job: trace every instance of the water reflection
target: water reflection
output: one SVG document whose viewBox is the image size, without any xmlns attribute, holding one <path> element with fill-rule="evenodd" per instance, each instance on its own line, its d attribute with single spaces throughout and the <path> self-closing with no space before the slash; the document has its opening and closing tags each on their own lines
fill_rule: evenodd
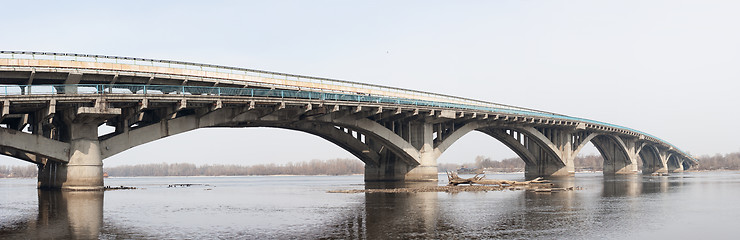
<svg viewBox="0 0 740 240">
<path fill-rule="evenodd" d="M 83 192 L 52 191 L 38 190 L 38 214 L 36 220 L 25 223 L 15 223 L 14 229 L 2 234 L 10 238 L 31 239 L 96 239 L 100 234 L 101 229 L 103 225 L 103 197 L 104 193 L 99 191 Z"/>
<path fill-rule="evenodd" d="M 638 175 L 617 175 L 609 176 L 605 175 L 603 181 L 603 185 L 602 196 L 605 197 L 634 197 L 638 196 L 641 192 L 642 186 L 642 176 Z"/>
<path fill-rule="evenodd" d="M 712 196 L 728 196 L 720 199 L 737 199 L 737 180 L 716 188 L 711 185 L 696 187 L 703 181 L 694 174 L 673 174 L 669 176 L 618 176 L 584 175 L 573 178 L 553 179 L 554 187 L 564 188 L 582 186 L 583 190 L 556 192 L 509 191 L 446 193 L 442 192 L 338 194 L 325 192 L 338 187 L 356 187 L 361 180 L 338 184 L 335 177 L 285 177 L 286 181 L 272 181 L 270 185 L 249 183 L 252 178 L 199 178 L 200 181 L 222 181 L 218 188 L 184 188 L 176 189 L 151 187 L 145 190 L 108 192 L 104 219 L 103 192 L 78 192 L 28 191 L 21 202 L 39 202 L 29 204 L 27 213 L 10 224 L 0 221 L 0 238 L 21 239 L 46 239 L 145 238 L 150 239 L 173 238 L 244 238 L 319 239 L 505 239 L 561 238 L 567 239 L 616 238 L 630 238 L 629 232 L 650 232 L 665 226 L 667 219 L 680 218 L 683 211 L 676 211 L 677 206 L 706 206 L 699 204 L 686 204 L 686 201 L 704 202 Z M 364 188 L 411 187 L 427 184 L 437 185 L 441 183 L 390 184 L 367 183 Z M 132 179 L 140 187 L 162 179 Z M 9 209 L 10 202 L 0 198 L 0 210 Z M 727 180 L 707 177 L 713 185 Z M 315 181 L 310 184 L 295 186 L 306 181 Z"/>
<path fill-rule="evenodd" d="M 602 197 L 638 197 L 642 194 L 666 193 L 672 190 L 684 186 L 683 175 L 680 173 L 676 175 L 666 176 L 646 176 L 640 175 L 604 176 L 603 181 L 603 186 Z"/>
<path fill-rule="evenodd" d="M 410 238 L 425 236 L 433 236 L 438 229 L 445 227 L 440 215 L 438 203 L 438 193 L 434 192 L 423 192 L 421 193 L 365 193 L 365 200 L 364 209 L 359 209 L 364 214 L 366 223 L 364 231 L 359 231 L 365 233 L 367 239 L 387 239 Z M 387 188 L 408 188 L 428 186 L 436 186 L 437 182 L 427 183 L 389 183 L 370 183 L 366 184 L 366 189 Z"/>
<path fill-rule="evenodd" d="M 563 224 L 568 225 L 585 221 L 573 206 L 577 195 L 575 191 L 538 193 L 533 191 L 507 191 L 485 192 L 441 193 L 433 192 L 411 193 L 365 193 L 365 203 L 349 211 L 353 212 L 334 226 L 337 228 L 331 238 L 403 239 L 492 238 L 522 238 L 547 236 L 554 226 Z M 576 183 L 573 178 L 554 180 L 555 187 L 574 187 Z M 367 188 L 384 187 L 371 183 Z M 408 185 L 394 186 L 392 187 L 408 187 Z"/>
<path fill-rule="evenodd" d="M 643 221 L 650 216 L 664 214 L 660 208 L 655 208 L 651 195 L 669 193 L 674 189 L 686 187 L 681 176 L 634 176 L 587 177 L 583 179 L 575 178 L 565 178 L 553 179 L 554 187 L 562 188 L 577 187 L 581 184 L 587 184 L 584 190 L 557 192 L 514 191 L 486 192 L 441 193 L 365 193 L 365 205 L 358 205 L 341 223 L 336 225 L 334 238 L 401 239 L 438 239 L 443 238 L 480 239 L 492 239 L 571 238 L 591 238 L 609 233 L 613 236 L 624 236 L 625 232 L 618 229 L 635 228 L 634 224 Z M 376 188 L 380 186 L 373 185 L 367 187 Z"/>
</svg>

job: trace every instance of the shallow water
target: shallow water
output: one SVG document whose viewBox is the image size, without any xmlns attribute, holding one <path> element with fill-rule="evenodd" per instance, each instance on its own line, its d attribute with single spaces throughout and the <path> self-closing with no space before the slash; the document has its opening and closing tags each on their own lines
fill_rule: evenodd
<svg viewBox="0 0 740 240">
<path fill-rule="evenodd" d="M 681 238 L 735 239 L 736 220 L 740 218 L 740 172 L 715 172 L 711 173 L 679 173 L 668 176 L 634 176 L 606 178 L 599 173 L 578 174 L 575 178 L 553 180 L 559 186 L 582 186 L 583 190 L 548 193 L 509 191 L 446 193 L 326 193 L 331 190 L 366 188 L 362 176 L 281 176 L 259 177 L 164 177 L 106 178 L 106 186 L 134 186 L 140 189 L 99 192 L 52 192 L 35 190 L 35 179 L 0 179 L 0 238 L 17 239 L 83 238 L 126 239 L 281 238 L 316 239 L 321 238 L 344 239 L 476 239 L 481 238 L 532 239 L 570 239 Z M 524 180 L 521 174 L 488 175 L 492 179 Z M 188 187 L 167 187 L 173 184 L 195 184 Z"/>
</svg>

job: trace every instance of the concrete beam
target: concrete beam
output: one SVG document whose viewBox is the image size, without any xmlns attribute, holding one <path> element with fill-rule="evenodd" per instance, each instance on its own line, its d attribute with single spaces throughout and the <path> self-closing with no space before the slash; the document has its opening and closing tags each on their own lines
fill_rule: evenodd
<svg viewBox="0 0 740 240">
<path fill-rule="evenodd" d="M 120 73 L 116 72 L 109 84 L 115 84 L 119 78 L 119 74 Z"/>
<path fill-rule="evenodd" d="M 97 107 L 81 107 L 77 108 L 76 113 L 74 116 L 73 122 L 103 122 L 108 119 L 115 117 L 121 114 L 121 108 L 108 108 L 101 105 Z"/>
<path fill-rule="evenodd" d="M 6 99 L 3 101 L 2 108 L 0 115 L 0 122 L 6 118 L 10 113 L 10 101 Z"/>
<path fill-rule="evenodd" d="M 455 119 L 456 118 L 455 113 L 454 111 L 448 110 L 441 110 L 443 111 L 439 111 L 438 117 L 441 118 L 451 119 Z"/>
<path fill-rule="evenodd" d="M 38 160 L 42 159 L 46 159 L 44 158 L 38 158 L 36 154 L 33 154 L 29 153 L 16 149 L 8 147 L 4 147 L 0 146 L 0 154 L 3 155 L 11 157 L 24 161 L 29 162 L 35 164 L 44 164 Z"/>
<path fill-rule="evenodd" d="M 35 68 L 34 70 L 33 68 L 30 74 L 30 76 L 26 84 L 27 85 L 32 85 L 33 83 L 33 82 L 36 72 Z M 29 92 L 30 94 L 30 90 L 29 88 Z"/>
<path fill-rule="evenodd" d="M 79 84 L 82 78 L 82 74 L 80 73 L 76 73 L 72 72 L 68 74 L 67 78 L 63 84 L 68 85 Z M 65 94 L 77 94 L 77 87 L 75 86 L 65 86 L 63 92 Z"/>
<path fill-rule="evenodd" d="M 0 146 L 18 149 L 30 153 L 47 157 L 56 161 L 65 162 L 69 162 L 69 144 L 44 137 L 40 135 L 31 134 L 11 129 L 0 128 Z"/>
</svg>

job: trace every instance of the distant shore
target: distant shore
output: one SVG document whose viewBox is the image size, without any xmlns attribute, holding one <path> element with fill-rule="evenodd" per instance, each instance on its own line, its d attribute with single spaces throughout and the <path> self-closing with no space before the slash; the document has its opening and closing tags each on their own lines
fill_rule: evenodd
<svg viewBox="0 0 740 240">
<path fill-rule="evenodd" d="M 230 164 L 200 165 L 189 163 L 158 163 L 109 167 L 104 167 L 104 171 L 111 177 L 159 177 L 172 176 L 176 177 L 215 176 L 319 176 L 360 175 L 364 174 L 365 163 L 356 159 L 332 159 L 328 160 L 315 160 L 291 163 L 278 164 L 274 163 L 251 165 L 247 166 Z M 439 174 L 444 174 L 445 170 L 472 169 L 486 169 L 494 171 L 487 174 L 522 174 L 525 167 L 525 162 L 518 158 L 508 158 L 499 161 L 478 155 L 473 163 L 460 164 L 456 163 L 438 163 Z M 717 154 L 713 156 L 706 156 L 698 157 L 700 165 L 691 167 L 687 172 L 734 171 L 740 170 L 740 152 L 725 154 Z M 593 172 L 601 172 L 604 160 L 600 155 L 577 156 L 573 161 L 578 173 Z M 0 166 L 0 178 L 34 178 L 38 173 L 38 166 Z M 638 169 L 641 164 L 638 160 Z"/>
<path fill-rule="evenodd" d="M 275 174 L 271 175 L 190 175 L 168 176 L 143 176 L 145 175 L 137 176 L 111 176 L 107 178 L 146 178 L 151 177 L 166 178 L 187 177 L 191 177 L 196 178 L 201 177 L 205 178 L 206 177 L 288 177 L 311 176 L 361 176 L 365 174 L 340 174 L 336 175 L 318 174 L 314 175 L 300 174 Z M 687 170 L 683 172 L 735 172 L 740 170 L 722 169 L 717 169 L 715 170 Z M 0 176 L 0 179 L 28 179 L 37 178 L 37 176 L 15 177 Z M 481 174 L 508 174 L 513 175 L 524 174 L 524 172 L 488 172 Z M 600 170 L 598 171 L 576 171 L 576 173 L 600 173 L 604 172 Z M 444 172 L 438 172 L 438 175 L 442 175 L 447 174 Z M 465 174 L 466 175 L 474 175 L 474 173 Z"/>
</svg>

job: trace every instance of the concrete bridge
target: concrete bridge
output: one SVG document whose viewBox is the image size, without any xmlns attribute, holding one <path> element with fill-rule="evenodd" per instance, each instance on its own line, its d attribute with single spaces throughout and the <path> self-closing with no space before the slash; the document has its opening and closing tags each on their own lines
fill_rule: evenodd
<svg viewBox="0 0 740 240">
<path fill-rule="evenodd" d="M 471 131 L 480 131 L 500 141 L 526 161 L 526 177 L 547 176 L 569 176 L 574 174 L 574 157 L 590 141 L 604 157 L 604 174 L 638 174 L 638 161 L 642 162 L 642 173 L 660 173 L 681 171 L 697 164 L 694 158 L 667 142 L 643 132 L 607 123 L 536 110 L 432 93 L 345 81 L 214 65 L 123 57 L 54 53 L 0 51 L 0 102 L 2 109 L 0 120 L 0 153 L 37 164 L 39 168 L 39 187 L 75 190 L 97 190 L 103 187 L 102 167 L 104 159 L 134 147 L 169 136 L 200 128 L 213 127 L 275 127 L 306 132 L 323 138 L 347 150 L 366 164 L 365 181 L 437 181 L 437 158 L 457 140 Z M 103 124 L 116 128 L 110 134 L 98 134 L 98 127 Z"/>
</svg>

